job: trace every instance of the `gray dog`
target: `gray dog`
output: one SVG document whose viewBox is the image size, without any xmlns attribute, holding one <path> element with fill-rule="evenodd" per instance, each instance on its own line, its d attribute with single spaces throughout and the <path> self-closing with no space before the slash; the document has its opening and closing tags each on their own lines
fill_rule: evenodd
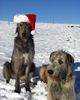
<svg viewBox="0 0 80 100">
<path fill-rule="evenodd" d="M 15 92 L 19 93 L 21 92 L 20 81 L 20 80 L 24 80 L 25 82 L 25 87 L 26 91 L 31 91 L 30 88 L 30 84 L 29 86 L 30 80 L 30 79 L 32 76 L 34 72 L 35 68 L 35 64 L 33 62 L 35 52 L 34 47 L 34 43 L 33 36 L 31 34 L 32 29 L 29 23 L 25 22 L 20 22 L 22 23 L 18 23 L 17 26 L 16 30 L 17 36 L 18 37 L 15 37 L 14 43 L 14 47 L 12 55 L 12 58 L 10 63 L 8 62 L 7 61 L 4 65 L 3 72 L 4 78 L 5 78 L 7 83 L 9 83 L 10 79 L 11 78 L 16 79 L 15 86 Z"/>
<path fill-rule="evenodd" d="M 68 53 L 64 51 L 60 50 L 59 51 L 55 51 L 50 54 L 50 61 L 51 63 L 45 66 L 42 66 L 41 70 L 40 71 L 40 75 L 41 79 L 45 82 L 47 82 L 48 88 L 48 100 L 76 100 L 75 98 L 75 94 L 74 85 L 75 79 L 73 73 L 72 67 L 71 64 L 74 63 L 74 58 Z"/>
<path fill-rule="evenodd" d="M 73 72 L 71 64 L 74 63 L 74 59 L 70 54 L 66 52 L 61 50 L 62 51 L 56 51 L 51 53 L 50 58 L 51 64 L 47 67 L 48 75 L 48 100 L 76 100 L 75 97 L 74 83 L 75 81 L 73 76 Z"/>
</svg>

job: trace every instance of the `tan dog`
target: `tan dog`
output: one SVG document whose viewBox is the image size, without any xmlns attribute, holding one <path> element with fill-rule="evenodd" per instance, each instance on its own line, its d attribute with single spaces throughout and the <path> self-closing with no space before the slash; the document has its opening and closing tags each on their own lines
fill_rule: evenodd
<svg viewBox="0 0 80 100">
<path fill-rule="evenodd" d="M 45 66 L 41 68 L 40 72 L 40 76 L 43 81 L 46 82 L 47 82 L 48 86 L 48 100 L 76 100 L 75 97 L 74 85 L 75 79 L 74 81 L 73 73 L 71 65 L 71 63 L 75 62 L 74 61 L 73 57 L 68 53 L 61 50 L 60 51 L 56 51 L 51 53 L 50 58 L 51 64 Z"/>
</svg>

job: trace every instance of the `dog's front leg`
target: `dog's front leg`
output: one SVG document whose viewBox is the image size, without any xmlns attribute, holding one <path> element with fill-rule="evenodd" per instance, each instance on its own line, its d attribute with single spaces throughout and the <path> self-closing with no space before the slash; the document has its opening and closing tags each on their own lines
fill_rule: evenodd
<svg viewBox="0 0 80 100">
<path fill-rule="evenodd" d="M 19 76 L 17 74 L 16 78 L 15 87 L 15 92 L 20 93 L 21 92 L 20 83 Z"/>
<path fill-rule="evenodd" d="M 20 75 L 19 74 L 22 66 L 19 66 L 18 71 L 16 75 L 16 79 L 15 86 L 15 92 L 20 93 L 21 92 L 20 83 Z"/>
<path fill-rule="evenodd" d="M 31 64 L 29 64 L 28 66 L 27 64 L 26 71 L 25 83 L 25 87 L 26 91 L 30 91 L 31 93 L 30 87 L 30 83 L 29 85 L 30 81 L 29 77 L 31 66 Z"/>
</svg>

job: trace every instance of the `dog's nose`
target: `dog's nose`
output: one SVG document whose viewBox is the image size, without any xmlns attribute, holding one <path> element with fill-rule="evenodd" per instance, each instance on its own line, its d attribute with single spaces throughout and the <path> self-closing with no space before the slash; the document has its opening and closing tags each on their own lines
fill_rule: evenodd
<svg viewBox="0 0 80 100">
<path fill-rule="evenodd" d="M 53 71 L 52 70 L 48 70 L 48 74 L 52 75 L 53 73 Z"/>
<path fill-rule="evenodd" d="M 25 37 L 26 37 L 26 33 L 22 33 L 22 36 Z"/>
</svg>

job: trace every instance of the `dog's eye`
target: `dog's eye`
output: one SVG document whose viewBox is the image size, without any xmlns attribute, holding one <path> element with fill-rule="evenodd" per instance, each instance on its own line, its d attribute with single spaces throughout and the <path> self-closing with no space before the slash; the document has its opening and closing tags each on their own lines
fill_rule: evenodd
<svg viewBox="0 0 80 100">
<path fill-rule="evenodd" d="M 22 27 L 22 24 L 20 22 L 19 27 Z"/>
<path fill-rule="evenodd" d="M 63 64 L 63 62 L 60 58 L 58 61 L 59 64 Z"/>
<path fill-rule="evenodd" d="M 21 27 L 24 25 L 20 24 Z"/>
</svg>

